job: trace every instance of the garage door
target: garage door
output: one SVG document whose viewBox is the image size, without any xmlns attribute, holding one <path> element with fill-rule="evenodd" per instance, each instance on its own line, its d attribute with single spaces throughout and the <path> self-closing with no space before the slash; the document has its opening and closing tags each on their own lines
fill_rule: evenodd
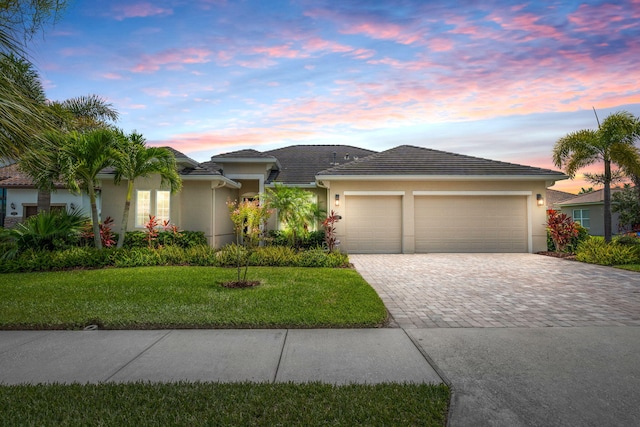
<svg viewBox="0 0 640 427">
<path fill-rule="evenodd" d="M 343 245 L 349 253 L 400 253 L 402 249 L 402 199 L 398 196 L 347 196 L 345 202 L 345 220 L 346 236 Z"/>
<path fill-rule="evenodd" d="M 527 200 L 526 196 L 424 196 L 415 198 L 415 230 L 416 252 L 528 252 Z"/>
</svg>

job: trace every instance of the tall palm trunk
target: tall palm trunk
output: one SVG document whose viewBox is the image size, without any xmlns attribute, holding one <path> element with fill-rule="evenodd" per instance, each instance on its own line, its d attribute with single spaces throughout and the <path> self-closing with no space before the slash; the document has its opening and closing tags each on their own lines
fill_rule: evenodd
<svg viewBox="0 0 640 427">
<path fill-rule="evenodd" d="M 39 189 L 37 199 L 37 213 L 44 212 L 49 212 L 51 208 L 51 190 L 43 190 Z"/>
<path fill-rule="evenodd" d="M 610 242 L 612 238 L 612 223 L 611 200 L 611 190 L 610 186 L 611 182 L 611 163 L 609 159 L 605 159 L 604 162 L 604 226 L 604 232 L 605 242 Z"/>
<path fill-rule="evenodd" d="M 117 244 L 117 248 L 122 248 L 123 246 L 128 226 L 128 218 L 130 210 L 131 201 L 133 192 L 134 184 L 133 180 L 128 180 L 127 194 L 124 207 L 120 233 Z"/>
<path fill-rule="evenodd" d="M 94 235 L 94 243 L 96 248 L 100 250 L 102 249 L 102 243 L 100 234 L 99 219 L 98 215 L 95 191 L 92 186 L 89 186 L 88 192 L 89 194 L 91 210 L 92 220 L 92 227 Z"/>
</svg>

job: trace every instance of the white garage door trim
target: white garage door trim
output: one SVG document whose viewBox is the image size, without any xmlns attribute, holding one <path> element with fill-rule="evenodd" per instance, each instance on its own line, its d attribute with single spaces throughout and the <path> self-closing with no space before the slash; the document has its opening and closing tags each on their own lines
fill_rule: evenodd
<svg viewBox="0 0 640 427">
<path fill-rule="evenodd" d="M 344 196 L 405 196 L 405 191 L 344 191 Z"/>
<path fill-rule="evenodd" d="M 530 191 L 412 191 L 413 197 L 418 196 L 475 196 L 479 197 L 484 196 L 527 196 L 527 246 L 529 254 L 533 252 L 533 238 L 532 234 L 533 230 L 532 221 L 532 199 L 533 193 Z"/>
</svg>

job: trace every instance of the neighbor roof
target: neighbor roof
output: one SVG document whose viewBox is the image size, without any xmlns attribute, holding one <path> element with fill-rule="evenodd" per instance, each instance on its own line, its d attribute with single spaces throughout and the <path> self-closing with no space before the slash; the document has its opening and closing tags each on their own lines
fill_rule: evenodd
<svg viewBox="0 0 640 427">
<path fill-rule="evenodd" d="M 0 168 L 0 187 L 4 187 L 33 188 L 35 185 L 31 177 L 27 174 L 20 170 L 18 164 L 16 163 L 6 166 Z M 60 182 L 54 182 L 54 188 L 64 188 L 64 185 Z"/>
<path fill-rule="evenodd" d="M 407 145 L 402 145 L 358 160 L 344 165 L 340 165 L 320 172 L 316 175 L 323 176 L 496 176 L 519 177 L 523 176 L 558 179 L 567 178 L 562 172 L 540 168 L 486 159 Z"/>
<path fill-rule="evenodd" d="M 554 208 L 564 201 L 574 198 L 576 195 L 572 193 L 565 192 L 551 189 L 546 189 L 546 205 L 549 207 Z"/>
<path fill-rule="evenodd" d="M 315 183 L 315 177 L 318 172 L 337 165 L 350 164 L 357 160 L 377 152 L 370 150 L 347 145 L 295 145 L 268 151 L 264 153 L 273 156 L 280 162 L 281 168 L 279 174 L 275 177 L 274 181 L 288 184 L 306 184 Z"/>
<path fill-rule="evenodd" d="M 604 203 L 604 189 L 599 189 L 591 192 L 578 195 L 575 197 L 564 201 L 558 204 L 560 206 L 568 206 L 588 204 L 597 204 Z M 611 194 L 613 194 L 622 190 L 623 189 L 619 187 L 615 187 L 611 189 Z"/>
</svg>

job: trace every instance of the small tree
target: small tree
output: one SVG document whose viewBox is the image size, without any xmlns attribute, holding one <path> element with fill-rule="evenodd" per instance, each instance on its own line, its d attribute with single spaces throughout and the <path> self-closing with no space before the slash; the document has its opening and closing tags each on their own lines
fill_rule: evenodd
<svg viewBox="0 0 640 427">
<path fill-rule="evenodd" d="M 230 217 L 234 225 L 234 229 L 236 236 L 236 252 L 237 280 L 236 285 L 240 286 L 248 284 L 246 279 L 248 270 L 249 256 L 252 250 L 258 246 L 263 235 L 263 229 L 272 212 L 265 205 L 261 205 L 259 200 L 245 200 L 240 202 L 228 200 L 227 205 L 230 213 Z M 245 265 L 244 274 L 241 278 L 242 261 L 241 250 L 242 245 L 246 250 L 246 260 Z"/>
<path fill-rule="evenodd" d="M 563 252 L 571 242 L 573 238 L 578 236 L 579 231 L 576 224 L 572 218 L 563 213 L 560 213 L 554 210 L 548 210 L 547 221 L 547 229 L 551 237 L 555 247 L 555 252 Z"/>
</svg>

